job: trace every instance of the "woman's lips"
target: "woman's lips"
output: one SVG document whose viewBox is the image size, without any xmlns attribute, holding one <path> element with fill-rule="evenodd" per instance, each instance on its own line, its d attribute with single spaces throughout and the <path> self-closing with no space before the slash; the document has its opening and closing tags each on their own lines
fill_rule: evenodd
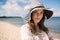
<svg viewBox="0 0 60 40">
<path fill-rule="evenodd" d="M 40 18 L 36 18 L 34 19 L 40 20 Z"/>
</svg>

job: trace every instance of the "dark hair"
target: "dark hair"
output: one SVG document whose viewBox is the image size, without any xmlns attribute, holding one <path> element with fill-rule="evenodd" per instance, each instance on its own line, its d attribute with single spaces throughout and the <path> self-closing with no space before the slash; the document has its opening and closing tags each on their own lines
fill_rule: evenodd
<svg viewBox="0 0 60 40">
<path fill-rule="evenodd" d="M 44 12 L 42 20 L 38 23 L 39 29 L 47 33 L 48 33 L 48 29 L 49 28 L 45 27 L 44 23 L 45 19 L 45 14 Z M 35 34 L 37 33 L 36 30 L 33 19 L 32 18 L 34 12 L 35 12 L 34 10 L 31 14 L 31 19 L 28 23 L 30 26 L 31 32 Z"/>
</svg>

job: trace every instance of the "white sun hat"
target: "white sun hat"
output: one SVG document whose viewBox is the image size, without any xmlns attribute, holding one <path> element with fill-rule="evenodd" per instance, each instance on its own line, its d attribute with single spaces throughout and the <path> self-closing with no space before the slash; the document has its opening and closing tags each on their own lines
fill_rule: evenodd
<svg viewBox="0 0 60 40">
<path fill-rule="evenodd" d="M 25 8 L 23 9 L 27 10 L 25 9 L 29 10 L 28 14 L 26 15 L 24 19 L 28 22 L 29 21 L 31 20 L 31 13 L 36 10 L 39 9 L 44 9 L 44 12 L 47 19 L 48 19 L 53 15 L 53 11 L 48 9 L 49 8 L 45 8 L 42 2 L 39 2 L 35 1 L 33 2 L 29 5 L 25 6 Z"/>
</svg>

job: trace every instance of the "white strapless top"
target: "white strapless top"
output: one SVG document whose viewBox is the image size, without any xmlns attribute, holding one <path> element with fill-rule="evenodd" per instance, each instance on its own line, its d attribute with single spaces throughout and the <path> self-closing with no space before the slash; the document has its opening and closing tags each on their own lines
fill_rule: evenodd
<svg viewBox="0 0 60 40">
<path fill-rule="evenodd" d="M 30 29 L 29 28 L 28 22 L 27 24 L 26 24 L 22 26 L 21 27 L 21 32 L 20 30 L 21 34 L 21 40 L 49 40 L 49 38 L 48 36 L 45 32 L 41 31 L 43 32 L 39 33 L 39 35 L 34 35 L 32 34 Z"/>
</svg>

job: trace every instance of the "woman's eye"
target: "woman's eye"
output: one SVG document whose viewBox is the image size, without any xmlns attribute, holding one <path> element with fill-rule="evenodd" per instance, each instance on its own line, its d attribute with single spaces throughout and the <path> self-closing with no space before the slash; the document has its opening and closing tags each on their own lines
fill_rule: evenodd
<svg viewBox="0 0 60 40">
<path fill-rule="evenodd" d="M 43 14 L 43 12 L 40 12 L 40 14 Z"/>
<path fill-rule="evenodd" d="M 44 12 L 39 12 L 42 13 Z"/>
</svg>

